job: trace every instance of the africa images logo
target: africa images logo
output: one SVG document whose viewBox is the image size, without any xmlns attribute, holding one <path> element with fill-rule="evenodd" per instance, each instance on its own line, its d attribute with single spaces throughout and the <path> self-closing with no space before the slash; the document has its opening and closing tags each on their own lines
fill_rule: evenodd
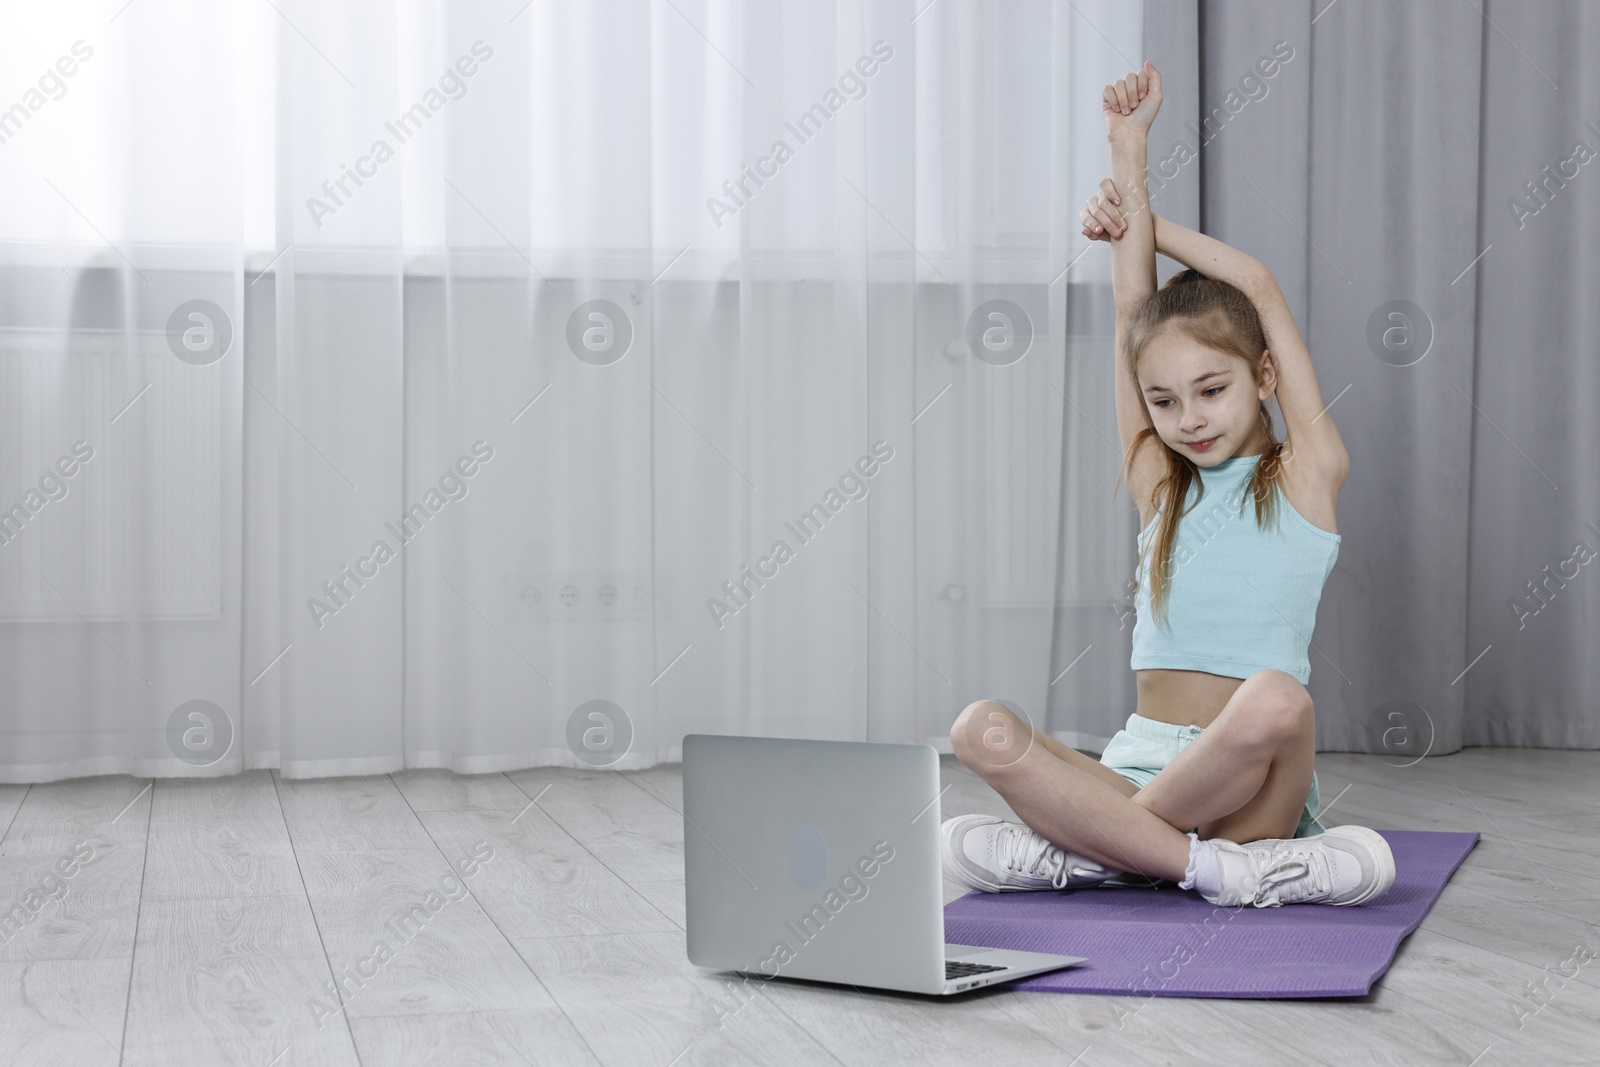
<svg viewBox="0 0 1600 1067">
<path fill-rule="evenodd" d="M 385 564 L 400 557 L 400 551 L 414 541 L 424 527 L 442 511 L 448 503 L 465 499 L 470 491 L 470 481 L 495 456 L 494 447 L 481 438 L 471 446 L 471 456 L 463 455 L 438 480 L 437 487 L 430 487 L 419 502 L 409 506 L 396 525 L 387 520 L 384 527 L 393 535 L 396 545 L 383 538 L 374 541 L 368 553 L 358 558 L 353 569 L 349 564 L 343 564 L 335 577 L 321 583 L 326 599 L 307 597 L 306 606 L 318 631 L 324 628 L 326 618 L 338 615 L 371 580 L 376 578 Z"/>
<path fill-rule="evenodd" d="M 795 520 L 783 524 L 801 547 L 815 539 L 829 521 L 840 513 L 849 502 L 865 499 L 870 491 L 869 482 L 894 455 L 894 450 L 886 441 L 880 440 L 837 480 L 837 488 L 830 487 L 819 502 L 815 503 Z M 768 554 L 756 560 L 753 570 L 750 564 L 743 565 L 737 577 L 724 582 L 722 587 L 727 599 L 708 597 L 706 604 L 712 620 L 718 630 L 724 629 L 724 618 L 736 615 L 750 604 L 756 592 L 779 574 L 780 567 L 797 557 L 797 549 L 780 537 L 773 544 Z"/>
<path fill-rule="evenodd" d="M 893 58 L 894 50 L 885 40 L 874 41 L 870 56 L 864 54 L 836 80 L 837 88 L 829 87 L 819 101 L 804 111 L 793 121 L 785 121 L 783 125 L 801 146 L 815 138 L 848 102 L 862 99 L 868 93 L 868 80 Z M 706 207 L 716 228 L 721 229 L 726 218 L 731 217 L 750 202 L 754 194 L 748 185 L 753 182 L 758 190 L 778 175 L 782 166 L 794 158 L 796 151 L 786 139 L 778 138 L 770 147 L 769 152 L 756 160 L 753 168 L 748 164 L 741 164 L 741 173 L 737 180 L 725 180 L 721 188 L 726 199 L 713 196 L 707 198 Z"/>
<path fill-rule="evenodd" d="M 471 56 L 463 55 L 437 79 L 437 86 L 426 89 L 419 100 L 392 121 L 386 121 L 383 126 L 395 139 L 398 145 L 403 145 L 418 133 L 433 115 L 441 111 L 447 103 L 463 98 L 468 92 L 467 79 L 473 76 L 494 54 L 493 48 L 480 39 L 471 44 Z M 341 162 L 339 176 L 323 181 L 322 191 L 326 198 L 308 197 L 306 206 L 317 229 L 322 229 L 324 216 L 336 215 L 366 182 L 377 175 L 379 166 L 388 162 L 398 154 L 397 148 L 381 137 L 371 144 L 368 153 L 356 159 L 354 168 Z M 347 183 L 353 183 L 357 190 L 352 190 Z"/>
</svg>

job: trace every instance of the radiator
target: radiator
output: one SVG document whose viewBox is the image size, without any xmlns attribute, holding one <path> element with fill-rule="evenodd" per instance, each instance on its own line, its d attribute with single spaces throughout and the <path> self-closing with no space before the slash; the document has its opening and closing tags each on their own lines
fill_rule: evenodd
<svg viewBox="0 0 1600 1067">
<path fill-rule="evenodd" d="M 99 329 L 44 330 L 0 329 L 0 509 L 9 516 L 0 550 L 0 620 L 210 618 L 220 614 L 223 519 L 221 484 L 223 362 L 199 368 L 182 362 L 168 349 L 165 333 Z M 71 477 L 61 477 L 57 464 L 81 441 L 93 452 Z M 24 520 L 13 509 L 25 503 L 31 489 L 47 502 Z M 51 501 L 40 483 L 52 473 L 66 486 L 66 493 Z"/>
</svg>

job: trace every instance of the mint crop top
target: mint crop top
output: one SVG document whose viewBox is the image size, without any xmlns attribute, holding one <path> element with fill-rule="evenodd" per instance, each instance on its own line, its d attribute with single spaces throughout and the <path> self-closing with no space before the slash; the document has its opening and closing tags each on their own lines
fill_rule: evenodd
<svg viewBox="0 0 1600 1067">
<path fill-rule="evenodd" d="M 1166 619 L 1170 628 L 1160 626 L 1152 616 L 1146 554 L 1160 520 L 1160 511 L 1137 537 L 1140 554 L 1131 659 L 1131 669 L 1184 669 L 1243 679 L 1260 669 L 1279 669 L 1306 683 L 1311 672 L 1307 655 L 1321 592 L 1337 558 L 1341 536 L 1316 527 L 1296 511 L 1279 488 L 1277 527 L 1260 528 L 1252 500 L 1239 507 L 1261 457 L 1237 456 L 1200 471 L 1200 500 L 1179 522 L 1170 560 Z"/>
</svg>

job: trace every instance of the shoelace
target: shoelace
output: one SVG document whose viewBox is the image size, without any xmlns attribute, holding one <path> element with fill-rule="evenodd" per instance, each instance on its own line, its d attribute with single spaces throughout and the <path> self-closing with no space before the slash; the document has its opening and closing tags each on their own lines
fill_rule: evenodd
<svg viewBox="0 0 1600 1067">
<path fill-rule="evenodd" d="M 1052 886 L 1058 889 L 1065 888 L 1071 875 L 1066 852 L 1027 827 L 1006 826 L 999 831 L 997 849 L 1003 868 L 1037 876 L 1049 875 Z"/>
<path fill-rule="evenodd" d="M 1296 903 L 1308 898 L 1320 898 L 1326 896 L 1332 881 L 1326 857 L 1320 850 L 1301 847 L 1284 846 L 1274 851 L 1269 861 L 1271 865 L 1261 875 L 1258 881 L 1258 899 L 1278 904 Z"/>
</svg>

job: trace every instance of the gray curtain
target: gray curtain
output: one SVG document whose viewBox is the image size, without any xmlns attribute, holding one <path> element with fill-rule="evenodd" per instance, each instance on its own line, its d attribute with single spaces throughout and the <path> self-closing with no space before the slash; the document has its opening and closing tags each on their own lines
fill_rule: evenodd
<svg viewBox="0 0 1600 1067">
<path fill-rule="evenodd" d="M 1321 750 L 1448 754 L 1467 745 L 1600 748 L 1595 618 L 1600 609 L 1600 367 L 1596 339 L 1600 262 L 1600 83 L 1591 74 L 1600 49 L 1600 5 L 1573 0 L 1202 2 L 1145 0 L 1147 53 L 1164 73 L 1165 101 L 1149 145 L 1155 211 L 1242 248 L 1271 266 L 1289 299 L 1353 464 L 1339 503 L 1340 557 L 1325 589 L 1310 655 Z M 1177 264 L 1161 259 L 1162 281 Z"/>
</svg>

